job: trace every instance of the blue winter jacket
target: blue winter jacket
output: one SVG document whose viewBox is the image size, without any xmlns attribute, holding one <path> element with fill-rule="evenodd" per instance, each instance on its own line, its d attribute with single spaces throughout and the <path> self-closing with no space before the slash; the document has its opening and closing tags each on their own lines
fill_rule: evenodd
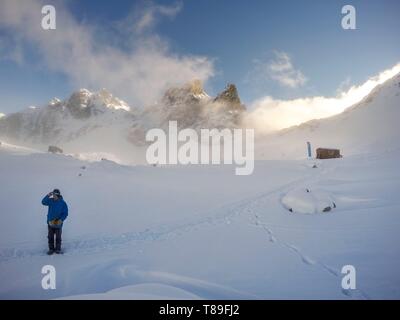
<svg viewBox="0 0 400 320">
<path fill-rule="evenodd" d="M 53 220 L 59 219 L 63 222 L 67 217 L 68 215 L 68 207 L 61 195 L 57 201 L 51 198 L 47 195 L 43 198 L 42 203 L 44 206 L 48 206 L 47 223 L 48 223 Z M 52 226 L 56 228 L 60 228 L 62 227 L 62 223 L 61 224 L 57 226 Z"/>
</svg>

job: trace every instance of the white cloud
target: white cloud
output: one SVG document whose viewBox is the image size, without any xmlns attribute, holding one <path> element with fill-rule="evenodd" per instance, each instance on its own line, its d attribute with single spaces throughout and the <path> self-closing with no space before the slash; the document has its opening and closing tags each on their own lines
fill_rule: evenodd
<svg viewBox="0 0 400 320">
<path fill-rule="evenodd" d="M 351 77 L 349 76 L 347 76 L 346 79 L 341 82 L 338 87 L 336 91 L 336 94 L 339 95 L 343 92 L 344 92 L 350 89 L 351 87 Z"/>
<path fill-rule="evenodd" d="M 138 18 L 134 24 L 134 28 L 137 33 L 141 33 L 152 28 L 157 22 L 159 18 L 163 16 L 171 19 L 175 17 L 181 10 L 183 6 L 182 2 L 178 2 L 170 6 L 166 5 L 155 4 L 151 1 L 146 3 L 146 6 L 138 10 Z"/>
<path fill-rule="evenodd" d="M 145 105 L 153 103 L 169 86 L 179 84 L 196 78 L 205 81 L 214 74 L 213 62 L 208 58 L 203 56 L 183 55 L 176 54 L 171 51 L 167 43 L 154 34 L 141 35 L 133 38 L 127 37 L 129 50 L 124 50 L 103 41 L 98 41 L 96 26 L 85 25 L 78 22 L 59 1 L 56 5 L 57 17 L 57 30 L 42 30 L 41 25 L 41 8 L 46 2 L 39 0 L 24 1 L 0 0 L 0 29 L 5 28 L 23 42 L 33 45 L 39 52 L 43 60 L 43 67 L 66 74 L 75 87 L 86 87 L 96 90 L 104 87 L 134 105 Z M 150 10 L 151 14 L 146 17 L 138 16 L 137 20 L 142 30 L 146 30 L 155 23 L 158 16 L 167 16 L 171 17 L 180 11 L 180 4 L 171 7 L 163 6 L 151 6 L 140 13 L 146 14 Z"/>
<path fill-rule="evenodd" d="M 247 125 L 256 128 L 262 132 L 266 132 L 281 129 L 300 124 L 309 120 L 328 117 L 342 112 L 347 108 L 362 100 L 367 95 L 378 85 L 384 82 L 400 72 L 400 63 L 390 69 L 383 71 L 379 75 L 372 77 L 362 84 L 358 86 L 354 85 L 344 91 L 340 91 L 335 97 L 329 97 L 319 96 L 289 100 L 279 100 L 269 96 L 264 97 L 255 101 L 250 107 L 251 112 L 246 119 Z M 347 78 L 344 85 L 348 85 Z M 343 82 L 340 87 L 343 87 Z"/>
<path fill-rule="evenodd" d="M 265 66 L 261 66 L 261 69 L 264 69 L 269 77 L 277 82 L 283 86 L 291 88 L 296 88 L 302 86 L 307 82 L 307 78 L 303 74 L 302 72 L 294 67 L 290 57 L 288 54 L 282 51 L 274 51 L 275 58 L 268 62 Z"/>
</svg>

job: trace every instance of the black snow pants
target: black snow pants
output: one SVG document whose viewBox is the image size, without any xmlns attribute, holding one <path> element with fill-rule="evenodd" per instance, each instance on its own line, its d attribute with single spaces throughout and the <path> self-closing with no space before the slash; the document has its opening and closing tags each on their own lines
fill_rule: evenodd
<svg viewBox="0 0 400 320">
<path fill-rule="evenodd" d="M 48 226 L 48 240 L 49 250 L 61 250 L 61 240 L 62 228 L 55 228 Z"/>
</svg>

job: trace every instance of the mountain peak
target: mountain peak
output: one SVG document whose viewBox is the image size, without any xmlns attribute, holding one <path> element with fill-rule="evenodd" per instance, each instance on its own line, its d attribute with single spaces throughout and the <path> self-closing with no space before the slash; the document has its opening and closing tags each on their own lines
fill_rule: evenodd
<svg viewBox="0 0 400 320">
<path fill-rule="evenodd" d="M 241 103 L 236 86 L 234 84 L 228 83 L 225 89 L 220 93 L 219 93 L 215 99 L 216 101 L 221 100 L 234 103 Z"/>
<path fill-rule="evenodd" d="M 207 93 L 205 92 L 203 88 L 203 84 L 201 80 L 197 79 L 194 80 L 189 82 L 185 85 L 185 86 L 190 93 L 197 97 L 208 97 Z"/>
<path fill-rule="evenodd" d="M 114 109 L 122 109 L 126 111 L 130 111 L 131 109 L 129 105 L 124 101 L 118 98 L 113 96 L 107 89 L 103 88 L 101 90 L 93 94 L 94 98 L 94 101 L 107 107 L 107 108 Z"/>
<path fill-rule="evenodd" d="M 80 88 L 77 92 L 82 94 L 86 94 L 88 95 L 92 94 L 91 91 L 87 90 L 89 89 L 84 88 Z"/>
<path fill-rule="evenodd" d="M 127 103 L 122 100 L 115 97 L 106 89 L 104 88 L 96 92 L 91 92 L 84 88 L 82 88 L 72 94 L 66 102 L 66 107 L 74 112 L 78 110 L 88 108 L 101 110 L 102 108 L 115 109 L 113 110 L 122 109 L 126 111 L 130 111 L 131 109 Z"/>
<path fill-rule="evenodd" d="M 87 107 L 88 102 L 89 98 L 92 94 L 89 90 L 85 89 L 80 89 L 77 91 L 73 92 L 71 96 L 68 98 L 67 102 L 67 106 L 83 107 Z"/>
<path fill-rule="evenodd" d="M 48 102 L 49 106 L 55 106 L 60 104 L 61 102 L 61 100 L 56 97 L 52 98 L 54 99 L 51 99 L 49 103 Z"/>
<path fill-rule="evenodd" d="M 214 100 L 216 102 L 220 102 L 224 104 L 228 104 L 232 109 L 239 110 L 245 110 L 245 108 L 241 101 L 239 97 L 238 91 L 235 85 L 231 83 L 228 83 L 225 89 L 220 93 L 217 96 Z"/>
<path fill-rule="evenodd" d="M 162 100 L 167 105 L 188 104 L 199 101 L 203 99 L 207 99 L 209 98 L 208 94 L 204 91 L 203 86 L 201 81 L 196 79 L 187 83 L 180 87 L 172 87 L 166 91 Z"/>
</svg>

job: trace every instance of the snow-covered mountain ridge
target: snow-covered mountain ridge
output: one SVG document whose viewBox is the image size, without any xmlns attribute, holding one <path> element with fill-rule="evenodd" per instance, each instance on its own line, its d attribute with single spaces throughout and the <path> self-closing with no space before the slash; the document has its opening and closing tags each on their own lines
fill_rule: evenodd
<svg viewBox="0 0 400 320">
<path fill-rule="evenodd" d="M 135 108 L 103 89 L 97 92 L 91 92 L 86 89 L 81 89 L 75 92 L 68 98 L 62 101 L 56 98 L 52 99 L 47 105 L 40 107 L 31 107 L 23 111 L 7 115 L 0 120 L 0 139 L 11 143 L 44 149 L 49 145 L 57 145 L 72 152 L 110 152 L 119 154 L 142 147 L 145 143 L 145 132 L 151 128 L 167 128 L 170 120 L 178 120 L 179 127 L 204 128 L 227 127 L 235 127 L 239 125 L 241 115 L 245 110 L 234 85 L 228 85 L 226 89 L 215 98 L 210 97 L 204 90 L 200 81 L 194 81 L 179 87 L 171 88 L 166 91 L 161 101 L 145 108 Z"/>
<path fill-rule="evenodd" d="M 250 113 L 242 103 L 235 85 L 228 85 L 225 90 L 213 98 L 206 93 L 200 81 L 193 81 L 182 86 L 168 89 L 158 103 L 144 108 L 136 108 L 115 97 L 104 89 L 93 93 L 85 89 L 79 90 L 63 101 L 54 98 L 47 106 L 32 108 L 0 118 L 0 139 L 7 142 L 45 150 L 48 145 L 58 145 L 69 153 L 90 154 L 91 159 L 96 154 L 109 154 L 125 163 L 144 163 L 145 133 L 152 128 L 168 129 L 168 121 L 177 120 L 179 128 L 235 128 L 244 126 L 246 116 Z M 328 118 L 312 120 L 303 124 L 266 135 L 256 134 L 255 159 L 297 159 L 306 157 L 305 142 L 310 141 L 314 149 L 318 147 L 332 147 L 341 149 L 344 155 L 352 154 L 374 150 L 385 150 L 400 147 L 398 140 L 400 129 L 396 121 L 400 116 L 400 73 L 377 87 L 361 101 L 339 114 Z"/>
</svg>

